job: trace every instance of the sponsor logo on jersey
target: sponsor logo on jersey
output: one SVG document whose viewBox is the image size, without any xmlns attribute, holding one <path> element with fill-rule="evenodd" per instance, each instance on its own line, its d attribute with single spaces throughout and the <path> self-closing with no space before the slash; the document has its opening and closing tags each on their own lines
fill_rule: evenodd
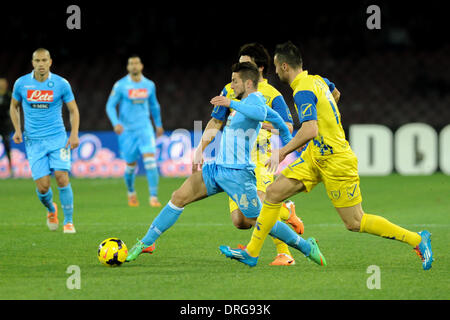
<svg viewBox="0 0 450 320">
<path fill-rule="evenodd" d="M 54 95 L 53 90 L 27 90 L 27 101 L 30 102 L 31 107 L 37 109 L 48 109 L 49 107 L 49 103 L 53 102 L 54 98 Z"/>
<path fill-rule="evenodd" d="M 128 91 L 128 95 L 129 99 L 147 99 L 148 97 L 148 90 L 146 89 L 129 89 Z"/>
<path fill-rule="evenodd" d="M 27 101 L 32 102 L 53 102 L 54 97 L 53 90 L 27 90 Z"/>
</svg>

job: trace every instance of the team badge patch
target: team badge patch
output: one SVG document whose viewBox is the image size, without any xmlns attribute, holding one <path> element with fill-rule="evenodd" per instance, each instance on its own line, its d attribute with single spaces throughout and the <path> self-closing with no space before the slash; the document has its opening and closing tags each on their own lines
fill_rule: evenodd
<svg viewBox="0 0 450 320">
<path fill-rule="evenodd" d="M 341 195 L 340 190 L 335 190 L 337 191 L 330 191 L 331 198 L 334 200 L 338 200 L 339 199 Z"/>
</svg>

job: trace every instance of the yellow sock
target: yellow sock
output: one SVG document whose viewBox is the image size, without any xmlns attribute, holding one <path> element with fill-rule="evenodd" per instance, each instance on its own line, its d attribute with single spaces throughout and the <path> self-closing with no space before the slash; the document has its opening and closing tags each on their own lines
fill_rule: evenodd
<svg viewBox="0 0 450 320">
<path fill-rule="evenodd" d="M 286 207 L 284 203 L 283 203 L 281 207 L 279 216 L 281 221 L 285 221 L 289 219 L 290 213 L 289 209 Z"/>
<path fill-rule="evenodd" d="M 254 257 L 258 257 L 265 239 L 276 222 L 279 216 L 280 206 L 281 208 L 281 203 L 277 204 L 273 204 L 266 201 L 264 201 L 262 209 L 254 227 L 251 239 L 247 246 L 247 252 Z"/>
<path fill-rule="evenodd" d="M 421 241 L 421 237 L 418 233 L 412 232 L 394 224 L 390 222 L 386 219 L 380 216 L 369 214 L 364 214 L 362 218 L 360 228 L 360 232 L 364 232 L 386 238 L 398 240 L 407 243 L 415 248 Z"/>
</svg>

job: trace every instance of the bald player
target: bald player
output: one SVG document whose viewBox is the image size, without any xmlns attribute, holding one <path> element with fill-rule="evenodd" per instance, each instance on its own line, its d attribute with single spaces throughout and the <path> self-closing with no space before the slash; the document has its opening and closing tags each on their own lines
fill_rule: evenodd
<svg viewBox="0 0 450 320">
<path fill-rule="evenodd" d="M 62 77 L 50 72 L 52 61 L 49 50 L 40 47 L 32 54 L 32 61 L 33 71 L 17 79 L 14 85 L 10 107 L 10 116 L 15 130 L 13 141 L 17 144 L 24 142 L 33 180 L 35 181 L 37 196 L 47 210 L 47 225 L 50 230 L 54 231 L 58 229 L 59 222 L 57 205 L 53 201 L 53 192 L 51 186 L 51 174 L 54 173 L 64 216 L 64 233 L 76 233 L 73 221 L 73 193 L 69 178 L 69 174 L 71 167 L 71 150 L 79 146 L 78 132 L 79 128 L 79 111 L 69 82 Z M 70 136 L 67 136 L 62 116 L 62 108 L 64 102 L 69 110 L 71 127 Z M 20 106 L 22 106 L 24 117 L 24 129 L 22 133 Z"/>
</svg>

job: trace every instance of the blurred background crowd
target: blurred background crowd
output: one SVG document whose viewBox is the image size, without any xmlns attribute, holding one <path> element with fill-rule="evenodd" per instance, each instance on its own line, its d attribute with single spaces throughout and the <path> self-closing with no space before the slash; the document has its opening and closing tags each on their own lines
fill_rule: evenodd
<svg viewBox="0 0 450 320">
<path fill-rule="evenodd" d="M 52 3 L 52 10 L 46 10 L 46 5 L 41 3 L 26 5 L 14 4 L 1 12 L 0 78 L 5 79 L 11 91 L 14 81 L 21 75 L 31 72 L 31 53 L 40 46 L 50 50 L 53 60 L 51 71 L 64 77 L 71 83 L 81 114 L 80 131 L 112 130 L 105 112 L 105 105 L 113 84 L 126 74 L 127 57 L 132 54 L 140 55 L 144 64 L 144 75 L 155 81 L 165 130 L 180 128 L 193 129 L 193 120 L 202 120 L 204 124 L 210 119 L 211 107 L 209 100 L 220 92 L 231 79 L 230 65 L 237 61 L 238 47 L 247 42 L 261 42 L 272 54 L 276 44 L 290 40 L 299 46 L 303 54 L 304 68 L 311 74 L 319 74 L 333 81 L 342 94 L 339 104 L 344 127 L 356 123 L 378 123 L 394 128 L 409 122 L 425 122 L 439 129 L 450 122 L 450 45 L 445 19 L 445 12 L 440 2 L 415 3 L 399 2 L 373 2 L 364 1 L 339 3 L 299 5 L 279 3 L 268 6 L 239 8 L 239 4 L 232 6 L 219 2 L 210 7 L 194 3 L 184 7 L 157 6 L 143 2 L 118 3 L 114 2 L 78 3 L 81 10 L 81 30 L 69 30 L 66 26 L 68 2 Z M 298 122 L 289 86 L 279 82 L 272 66 L 267 79 L 282 92 L 290 108 L 297 128 Z M 365 22 L 370 15 L 365 11 L 370 4 L 378 4 L 381 11 L 381 30 L 369 30 Z"/>
</svg>

